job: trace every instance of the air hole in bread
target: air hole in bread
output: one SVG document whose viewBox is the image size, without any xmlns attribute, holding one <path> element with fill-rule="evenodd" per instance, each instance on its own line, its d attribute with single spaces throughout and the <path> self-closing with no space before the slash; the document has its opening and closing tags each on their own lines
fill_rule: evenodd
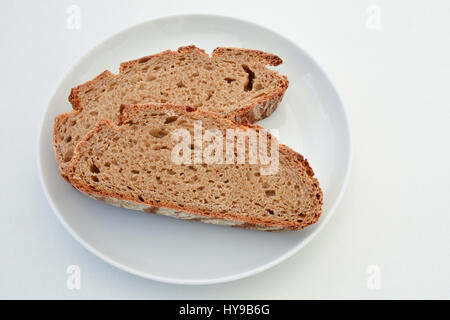
<svg viewBox="0 0 450 320">
<path fill-rule="evenodd" d="M 244 91 L 251 91 L 253 88 L 253 81 L 255 77 L 255 73 L 246 65 L 242 65 L 242 67 L 244 70 L 248 75 L 248 79 L 244 87 Z"/>
<path fill-rule="evenodd" d="M 209 92 L 207 97 L 206 100 L 207 101 L 209 101 L 213 95 L 214 93 L 214 91 L 210 92 Z"/>
<path fill-rule="evenodd" d="M 266 190 L 265 192 L 266 196 L 271 197 L 269 196 L 274 196 L 275 194 L 275 190 Z"/>
<path fill-rule="evenodd" d="M 68 152 L 65 153 L 63 161 L 65 162 L 69 162 L 72 158 L 73 154 L 73 150 L 72 148 L 66 151 Z"/>
<path fill-rule="evenodd" d="M 92 176 L 92 180 L 95 182 L 99 182 L 99 178 L 96 176 Z"/>
<path fill-rule="evenodd" d="M 230 83 L 236 81 L 236 79 L 227 77 L 223 79 L 228 83 Z"/>
<path fill-rule="evenodd" d="M 176 116 L 171 116 L 167 118 L 166 117 L 164 124 L 168 124 L 173 122 L 177 120 L 179 118 Z"/>
<path fill-rule="evenodd" d="M 163 150 L 168 149 L 166 146 L 158 145 L 154 145 L 150 148 L 153 150 Z M 149 146 L 150 145 L 146 146 L 149 147 Z M 182 154 L 179 155 L 182 156 Z"/>
<path fill-rule="evenodd" d="M 98 167 L 94 164 L 91 164 L 89 168 L 89 170 L 93 173 L 97 174 L 101 172 L 100 171 Z"/>
<path fill-rule="evenodd" d="M 149 130 L 149 132 L 153 137 L 157 138 L 161 138 L 165 137 L 168 133 L 167 131 L 162 128 L 153 128 Z"/>
<path fill-rule="evenodd" d="M 148 61 L 148 59 L 149 61 L 151 57 L 149 56 L 145 57 L 143 57 L 138 60 L 138 63 L 144 63 Z"/>
</svg>

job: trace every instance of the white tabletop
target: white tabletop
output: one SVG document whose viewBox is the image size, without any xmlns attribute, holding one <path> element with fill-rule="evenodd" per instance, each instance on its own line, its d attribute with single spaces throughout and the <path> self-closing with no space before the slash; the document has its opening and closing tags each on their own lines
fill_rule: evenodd
<svg viewBox="0 0 450 320">
<path fill-rule="evenodd" d="M 400 298 L 450 298 L 450 207 L 448 202 L 450 174 L 450 100 L 449 96 L 450 52 L 450 3 L 446 1 L 280 1 L 260 1 L 256 4 L 240 0 L 223 2 L 207 1 L 46 1 L 11 1 L 0 4 L 1 66 L 2 76 L 0 80 L 2 121 L 0 142 L 2 177 L 0 187 L 0 298 L 106 298 L 203 299 Z M 184 13 L 207 13 L 233 16 L 261 24 L 290 38 L 309 53 L 325 70 L 334 83 L 348 109 L 352 130 L 354 149 L 353 168 L 347 191 L 335 215 L 316 238 L 297 254 L 276 267 L 252 277 L 224 284 L 203 286 L 180 286 L 153 282 L 128 274 L 109 265 L 87 251 L 70 236 L 53 213 L 42 190 L 37 171 L 37 137 L 42 116 L 51 95 L 66 72 L 84 53 L 107 37 L 131 25 L 157 17 Z M 66 272 L 69 265 L 78 265 L 81 271 L 81 289 L 68 289 Z M 80 9 L 80 28 L 68 28 L 67 20 L 73 10 L 72 4 Z"/>
</svg>

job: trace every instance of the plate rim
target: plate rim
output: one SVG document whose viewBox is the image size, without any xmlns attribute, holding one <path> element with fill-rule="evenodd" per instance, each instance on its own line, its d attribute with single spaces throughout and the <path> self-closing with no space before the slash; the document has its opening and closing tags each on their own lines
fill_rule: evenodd
<svg viewBox="0 0 450 320">
<path fill-rule="evenodd" d="M 334 214 L 344 195 L 349 181 L 352 166 L 353 156 L 353 146 L 351 130 L 347 107 L 343 102 L 341 97 L 337 89 L 320 64 L 306 51 L 289 38 L 275 31 L 260 24 L 247 20 L 225 15 L 197 13 L 188 13 L 184 14 L 164 15 L 153 18 L 134 24 L 108 36 L 81 55 L 62 76 L 47 103 L 40 120 L 39 133 L 37 137 L 37 162 L 39 178 L 46 198 L 49 203 L 52 210 L 66 230 L 86 249 L 96 256 L 113 266 L 128 273 L 150 280 L 173 284 L 190 285 L 203 285 L 223 283 L 245 278 L 260 273 L 273 267 L 288 259 L 308 244 L 325 226 Z M 137 270 L 109 257 L 95 248 L 84 240 L 66 221 L 57 209 L 55 204 L 51 196 L 44 177 L 42 164 L 41 143 L 43 138 L 44 124 L 51 104 L 65 79 L 75 68 L 82 59 L 96 50 L 104 43 L 135 28 L 142 26 L 149 23 L 154 23 L 161 20 L 186 18 L 187 17 L 191 19 L 200 18 L 209 18 L 225 20 L 252 25 L 273 34 L 296 47 L 309 59 L 314 63 L 318 70 L 326 79 L 334 92 L 341 107 L 345 124 L 345 128 L 348 139 L 348 157 L 345 167 L 346 171 L 343 182 L 338 195 L 328 211 L 326 216 L 321 219 L 321 223 L 302 241 L 288 251 L 269 262 L 252 269 L 232 275 L 219 277 L 211 279 L 179 279 L 172 277 L 165 277 Z"/>
</svg>

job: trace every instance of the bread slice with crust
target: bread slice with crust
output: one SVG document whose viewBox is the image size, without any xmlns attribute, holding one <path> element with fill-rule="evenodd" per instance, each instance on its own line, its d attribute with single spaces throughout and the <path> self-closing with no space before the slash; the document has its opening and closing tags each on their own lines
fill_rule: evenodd
<svg viewBox="0 0 450 320">
<path fill-rule="evenodd" d="M 210 56 L 202 50 L 194 46 L 180 47 L 176 52 L 170 50 L 121 64 L 119 74 L 113 74 L 107 70 L 92 80 L 72 89 L 69 98 L 73 108 L 71 112 L 59 115 L 55 118 L 53 143 L 57 162 L 62 176 L 66 179 L 66 167 L 72 157 L 76 145 L 98 120 L 105 119 L 117 124 L 119 120 L 119 108 L 121 104 L 151 103 L 152 102 L 188 105 L 200 110 L 216 112 L 222 116 L 239 122 L 243 118 L 252 123 L 270 115 L 279 104 L 288 85 L 288 79 L 265 66 L 269 65 L 276 66 L 282 63 L 281 59 L 275 55 L 255 50 L 231 48 L 216 48 Z"/>
<path fill-rule="evenodd" d="M 278 169 L 268 174 L 261 174 L 262 162 L 250 163 L 249 158 L 251 148 L 249 139 L 244 140 L 247 160 L 243 163 L 220 161 L 206 163 L 205 157 L 201 162 L 192 161 L 198 144 L 194 134 L 195 124 L 201 123 L 201 133 L 205 134 L 202 144 L 204 153 L 213 140 L 207 140 L 205 131 L 214 130 L 226 138 L 227 130 L 236 130 L 247 133 L 252 130 L 259 134 L 267 134 L 267 155 L 275 139 L 261 127 L 254 125 L 244 126 L 207 111 L 195 110 L 189 107 L 159 104 L 123 106 L 118 125 L 109 120 L 100 120 L 78 145 L 68 167 L 69 182 L 76 188 L 89 196 L 112 205 L 185 219 L 260 230 L 298 230 L 316 222 L 321 214 L 323 197 L 319 184 L 306 159 L 284 145 L 278 145 Z M 190 134 L 190 150 L 194 150 L 188 158 L 190 162 L 178 163 L 172 156 L 178 152 L 176 148 L 178 141 L 172 134 L 181 128 Z M 213 153 L 219 152 L 223 148 L 225 154 L 226 142 Z M 236 144 L 232 150 L 236 154 Z"/>
</svg>

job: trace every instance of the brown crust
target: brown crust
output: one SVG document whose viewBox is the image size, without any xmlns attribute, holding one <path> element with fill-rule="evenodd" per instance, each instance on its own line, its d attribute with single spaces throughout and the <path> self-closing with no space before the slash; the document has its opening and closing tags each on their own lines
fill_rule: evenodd
<svg viewBox="0 0 450 320">
<path fill-rule="evenodd" d="M 272 66 L 277 66 L 283 63 L 283 60 L 279 57 L 273 54 L 258 50 L 250 49 L 246 49 L 230 47 L 216 47 L 218 48 L 214 49 L 211 55 L 212 57 L 221 55 L 225 53 L 236 52 L 242 52 L 249 53 L 249 52 L 254 54 L 267 64 L 271 65 Z"/>
<path fill-rule="evenodd" d="M 60 126 L 64 121 L 68 121 L 68 120 L 72 114 L 79 112 L 78 110 L 72 110 L 72 111 L 65 113 L 59 115 L 55 117 L 54 122 L 53 133 L 53 137 L 52 142 L 55 153 L 55 159 L 58 165 L 59 171 L 62 178 L 68 182 L 69 182 L 68 178 L 64 170 L 63 169 L 62 163 L 63 161 L 57 156 L 61 154 L 60 148 L 57 142 L 57 134 Z"/>
<path fill-rule="evenodd" d="M 247 122 L 252 123 L 256 122 L 265 118 L 271 115 L 275 110 L 278 106 L 282 99 L 286 90 L 287 90 L 289 83 L 288 79 L 284 75 L 283 77 L 284 81 L 282 86 L 279 91 L 269 95 L 261 97 L 262 98 L 249 106 L 236 111 L 226 117 L 230 118 L 237 122 L 242 122 L 245 118 Z"/>
<path fill-rule="evenodd" d="M 140 58 L 125 62 L 121 62 L 119 70 L 119 74 L 125 71 L 134 64 L 146 62 L 156 57 L 169 54 L 174 56 L 188 52 L 196 52 L 203 55 L 208 56 L 208 55 L 203 49 L 197 48 L 197 47 L 193 45 L 188 45 L 190 46 L 185 46 L 179 47 L 177 51 L 167 50 L 161 52 L 156 54 L 145 56 Z"/>
<path fill-rule="evenodd" d="M 246 118 L 248 122 L 253 123 L 269 116 L 273 113 L 280 103 L 289 84 L 287 77 L 279 75 L 283 82 L 282 86 L 278 91 L 271 94 L 263 96 L 255 102 L 250 105 L 235 111 L 227 115 L 226 118 L 239 122 Z M 69 112 L 59 115 L 55 118 L 53 134 L 53 144 L 55 152 L 55 157 L 61 175 L 67 182 L 68 180 L 63 160 L 59 157 L 61 153 L 56 140 L 59 125 L 64 118 L 69 118 L 77 112 L 81 112 L 82 108 L 81 101 L 79 93 L 86 91 L 88 87 L 98 81 L 108 77 L 113 77 L 118 76 L 106 70 L 93 79 L 71 89 L 68 99 L 72 106 L 73 110 Z M 135 64 L 147 61 L 158 56 L 165 54 L 171 54 L 175 55 L 182 54 L 186 52 L 196 52 L 208 56 L 204 50 L 193 45 L 179 47 L 177 51 L 167 50 L 162 52 L 126 62 L 120 64 L 119 74 L 126 71 L 126 69 Z M 223 47 L 218 47 L 212 52 L 211 57 L 218 56 L 224 53 L 233 51 L 248 52 L 254 53 L 264 62 L 272 66 L 277 66 L 282 63 L 282 59 L 273 54 L 258 50 Z"/>
<path fill-rule="evenodd" d="M 152 213 L 159 213 L 157 208 L 163 208 L 170 209 L 177 212 L 187 212 L 191 214 L 197 215 L 200 220 L 219 219 L 230 222 L 230 218 L 224 213 L 208 211 L 209 212 L 187 207 L 179 207 L 175 205 L 167 203 L 156 203 L 156 201 L 147 200 L 144 202 L 139 202 L 135 198 L 122 196 L 111 192 L 94 190 L 74 177 L 75 166 L 83 154 L 83 149 L 86 144 L 93 136 L 104 128 L 109 127 L 117 130 L 122 125 L 117 125 L 108 120 L 99 120 L 92 130 L 91 129 L 78 144 L 67 169 L 69 182 L 76 188 L 82 192 L 94 198 L 120 200 L 121 206 L 135 208 L 137 204 L 145 206 L 140 210 Z M 322 210 L 323 199 L 323 195 L 313 171 L 308 162 L 303 156 L 297 153 L 288 147 L 280 144 L 279 147 L 279 152 L 287 154 L 306 171 L 313 184 L 316 185 L 320 196 L 320 202 L 315 213 L 312 221 L 298 225 L 294 225 L 287 222 L 277 222 L 263 221 L 248 217 L 242 217 L 232 220 L 239 223 L 233 226 L 251 229 L 261 230 L 265 227 L 280 227 L 276 230 L 299 230 L 314 223 L 318 220 Z M 235 128 L 240 128 L 246 130 L 250 128 L 258 131 L 266 129 L 256 125 L 241 125 L 228 119 L 222 118 L 216 113 L 200 110 L 192 111 L 192 107 L 166 104 L 143 104 L 141 105 L 123 105 L 121 108 L 121 122 L 126 125 L 129 112 L 134 109 L 144 109 L 150 105 L 157 105 L 169 109 L 173 109 L 183 112 L 193 112 L 206 117 L 213 117 Z M 268 143 L 271 139 L 276 139 L 267 131 Z"/>
<path fill-rule="evenodd" d="M 82 110 L 81 102 L 79 96 L 79 92 L 84 90 L 85 87 L 88 87 L 98 81 L 108 77 L 112 77 L 116 76 L 109 71 L 110 70 L 106 70 L 100 74 L 93 79 L 82 84 L 76 87 L 72 88 L 70 94 L 68 98 L 69 102 L 72 104 L 72 108 L 75 110 Z"/>
</svg>

